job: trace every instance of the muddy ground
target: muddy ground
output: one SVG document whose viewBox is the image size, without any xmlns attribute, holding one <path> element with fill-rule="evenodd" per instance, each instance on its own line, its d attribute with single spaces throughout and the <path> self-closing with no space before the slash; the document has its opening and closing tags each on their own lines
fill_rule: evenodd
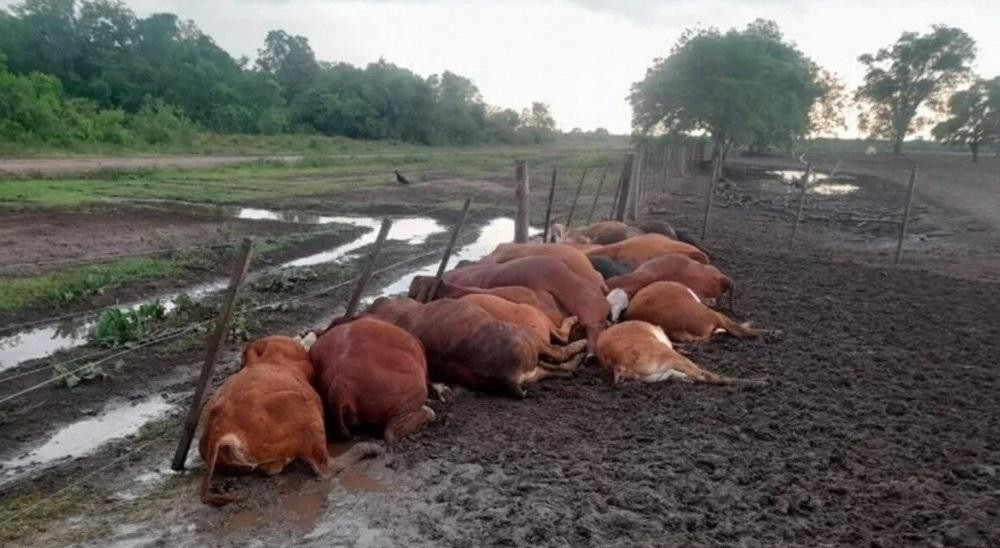
<svg viewBox="0 0 1000 548">
<path fill-rule="evenodd" d="M 300 466 L 277 478 L 240 478 L 226 482 L 229 488 L 248 491 L 251 500 L 219 511 L 196 503 L 197 471 L 148 485 L 135 479 L 165 468 L 172 446 L 172 432 L 132 455 L 126 452 L 149 435 L 77 461 L 37 481 L 45 494 L 93 472 L 57 519 L 27 522 L 20 516 L 3 528 L 7 540 L 36 545 L 97 542 L 130 545 L 513 545 L 932 545 L 987 546 L 1000 544 L 1000 381 L 996 358 L 1000 336 L 1000 294 L 996 283 L 997 235 L 991 231 L 968 231 L 950 221 L 968 211 L 946 203 L 920 202 L 901 268 L 890 267 L 894 232 L 882 223 L 858 223 L 844 218 L 881 213 L 898 202 L 900 183 L 858 176 L 856 192 L 838 197 L 812 197 L 794 254 L 787 253 L 788 197 L 743 180 L 721 189 L 706 244 L 715 252 L 715 262 L 738 281 L 740 314 L 773 331 L 755 342 L 723 339 L 689 350 L 703 367 L 734 376 L 765 376 L 771 382 L 764 388 L 720 388 L 671 383 L 607 387 L 592 368 L 574 378 L 543 383 L 522 401 L 462 392 L 446 404 L 434 403 L 441 420 L 410 440 L 326 483 L 312 479 Z M 699 231 L 704 180 L 695 178 L 673 185 L 671 195 L 650 198 L 655 215 Z M 30 484 L 4 496 L 19 505 L 35 500 Z M 292 323 L 305 322 L 306 312 L 293 314 Z M 288 324 L 278 316 L 269 326 Z"/>
</svg>

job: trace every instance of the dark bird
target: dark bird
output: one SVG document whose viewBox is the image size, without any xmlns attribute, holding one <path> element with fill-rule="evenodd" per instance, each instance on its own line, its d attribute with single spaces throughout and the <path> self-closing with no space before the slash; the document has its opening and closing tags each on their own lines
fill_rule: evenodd
<svg viewBox="0 0 1000 548">
<path fill-rule="evenodd" d="M 401 174 L 398 170 L 394 170 L 395 175 L 396 177 L 396 181 L 401 184 L 407 185 L 411 182 Z"/>
</svg>

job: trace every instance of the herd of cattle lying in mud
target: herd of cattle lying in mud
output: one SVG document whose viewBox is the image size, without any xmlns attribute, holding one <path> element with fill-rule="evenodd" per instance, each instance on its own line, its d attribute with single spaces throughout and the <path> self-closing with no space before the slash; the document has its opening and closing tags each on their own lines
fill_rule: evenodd
<svg viewBox="0 0 1000 548">
<path fill-rule="evenodd" d="M 725 377 L 702 369 L 674 348 L 672 342 L 701 343 L 722 332 L 738 337 L 756 337 L 761 331 L 735 321 L 711 307 L 728 292 L 732 309 L 733 282 L 710 263 L 709 254 L 687 235 L 661 223 L 642 230 L 611 220 L 571 231 L 553 224 L 551 243 L 502 244 L 476 263 L 461 264 L 441 278 L 415 277 L 406 298 L 379 298 L 359 317 L 335 319 L 326 329 L 298 338 L 271 336 L 250 343 L 243 352 L 241 370 L 227 379 L 206 405 L 200 451 L 206 467 L 201 486 L 202 502 L 219 506 L 239 499 L 241 495 L 213 493 L 211 486 L 213 472 L 278 474 L 293 460 L 302 459 L 320 476 L 328 476 L 380 450 L 374 443 L 359 443 L 335 460 L 328 455 L 327 437 L 341 440 L 364 434 L 380 435 L 390 444 L 417 431 L 436 417 L 426 403 L 430 391 L 442 398 L 447 385 L 523 397 L 527 387 L 543 379 L 571 375 L 592 355 L 610 382 L 680 380 L 719 384 L 758 383 L 763 381 Z"/>
</svg>

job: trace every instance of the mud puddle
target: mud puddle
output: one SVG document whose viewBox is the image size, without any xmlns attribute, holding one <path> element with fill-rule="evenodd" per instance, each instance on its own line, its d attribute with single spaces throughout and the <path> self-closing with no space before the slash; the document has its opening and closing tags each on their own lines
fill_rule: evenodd
<svg viewBox="0 0 1000 548">
<path fill-rule="evenodd" d="M 96 450 L 108 442 L 137 433 L 147 423 L 164 415 L 175 407 L 160 396 L 155 396 L 134 404 L 120 402 L 106 405 L 96 416 L 84 419 L 62 427 L 45 442 L 22 455 L 2 462 L 0 466 L 3 470 L 0 485 L 19 479 L 30 473 L 49 467 L 65 459 L 84 456 Z"/>
<path fill-rule="evenodd" d="M 373 217 L 339 216 L 323 216 L 249 208 L 232 208 L 229 214 L 240 218 L 276 220 L 317 224 L 342 224 L 369 229 L 366 233 L 347 243 L 316 253 L 279 264 L 251 276 L 251 280 L 270 274 L 277 270 L 319 265 L 347 259 L 355 251 L 375 242 L 381 220 Z M 85 345 L 96 318 L 90 318 L 72 325 L 56 323 L 26 329 L 0 338 L 0 371 L 12 369 L 27 361 L 47 357 L 57 352 Z M 445 231 L 445 227 L 433 219 L 425 217 L 395 218 L 389 234 L 390 239 L 404 241 L 412 245 L 422 244 L 429 236 Z M 157 300 L 161 302 L 168 313 L 174 308 L 176 298 L 183 294 L 195 300 L 220 291 L 226 287 L 227 280 L 222 279 L 192 287 L 187 290 L 169 293 L 122 306 L 123 309 L 135 309 L 144 304 Z"/>
</svg>

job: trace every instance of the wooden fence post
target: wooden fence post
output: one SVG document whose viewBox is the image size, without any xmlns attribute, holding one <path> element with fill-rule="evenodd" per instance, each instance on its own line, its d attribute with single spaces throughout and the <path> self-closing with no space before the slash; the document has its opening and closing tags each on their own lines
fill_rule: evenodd
<svg viewBox="0 0 1000 548">
<path fill-rule="evenodd" d="M 344 317 L 349 318 L 353 317 L 355 314 L 365 287 L 370 279 L 379 255 L 387 237 L 393 221 L 389 217 L 383 220 L 372 251 L 357 281 L 345 311 Z"/>
<path fill-rule="evenodd" d="M 634 164 L 636 154 L 633 152 L 629 152 L 625 155 L 622 169 L 619 196 L 618 200 L 615 206 L 616 207 L 614 219 L 621 222 L 625 220 L 626 207 L 629 201 L 629 197 L 631 193 L 633 164 Z"/>
<path fill-rule="evenodd" d="M 669 192 L 669 184 L 671 161 L 671 147 L 668 142 L 665 146 L 665 151 L 664 153 L 665 157 L 664 161 L 663 182 L 663 192 L 665 193 Z"/>
<path fill-rule="evenodd" d="M 542 242 L 547 243 L 550 231 L 551 213 L 557 180 L 558 167 L 553 167 L 549 193 L 546 208 L 543 233 Z"/>
<path fill-rule="evenodd" d="M 894 259 L 894 264 L 898 264 L 900 259 L 904 240 L 908 225 L 912 202 L 914 194 L 917 176 L 917 169 L 915 165 L 911 172 L 909 187 L 903 218 L 901 223 L 898 241 Z"/>
<path fill-rule="evenodd" d="M 639 220 L 639 214 L 640 190 L 643 172 L 642 169 L 642 158 L 640 155 L 633 164 L 635 171 L 630 180 L 629 192 L 624 194 L 627 198 L 626 202 L 627 206 L 627 216 L 633 221 L 637 223 Z"/>
<path fill-rule="evenodd" d="M 587 219 L 587 223 L 588 227 L 591 224 L 594 213 L 599 200 L 608 170 L 608 165 L 606 164 L 603 169 L 599 184 L 595 193 L 593 201 Z"/>
<path fill-rule="evenodd" d="M 438 292 L 441 280 L 446 269 L 455 245 L 463 229 L 466 222 L 472 201 L 472 197 L 468 197 L 464 203 L 460 220 L 451 235 L 443 256 L 436 273 L 434 285 L 430 294 L 429 301 L 435 300 Z"/>
<path fill-rule="evenodd" d="M 529 201 L 530 187 L 528 169 L 525 160 L 517 160 L 515 164 L 515 172 L 517 208 L 515 223 L 515 237 L 514 241 L 517 243 L 526 243 L 529 235 Z"/>
<path fill-rule="evenodd" d="M 708 191 L 706 198 L 705 207 L 701 232 L 701 240 L 705 242 L 706 238 L 710 213 L 712 207 L 715 189 L 719 173 L 721 170 L 721 156 L 716 158 L 712 165 Z"/>
<path fill-rule="evenodd" d="M 211 379 L 223 345 L 232 323 L 238 292 L 248 272 L 252 256 L 253 238 L 244 238 L 241 248 L 239 261 L 230 279 L 229 285 L 213 332 L 208 338 L 205 357 L 198 382 L 171 465 L 172 470 L 179 471 L 184 469 L 190 446 L 200 418 L 204 397 Z"/>
<path fill-rule="evenodd" d="M 806 196 L 812 171 L 812 164 L 807 162 L 805 174 L 802 180 L 802 186 L 800 192 L 796 216 L 794 222 L 792 231 L 790 237 L 788 248 L 791 250 L 794 244 L 796 237 L 798 228 L 801 221 Z"/>
<path fill-rule="evenodd" d="M 571 226 L 576 207 L 589 170 L 589 167 L 585 167 L 582 174 L 567 217 L 566 223 L 566 227 L 568 230 Z"/>
</svg>

